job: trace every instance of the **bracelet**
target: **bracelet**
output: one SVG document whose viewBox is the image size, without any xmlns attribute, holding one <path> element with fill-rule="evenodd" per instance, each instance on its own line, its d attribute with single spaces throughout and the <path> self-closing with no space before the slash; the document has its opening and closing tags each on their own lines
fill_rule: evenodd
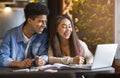
<svg viewBox="0 0 120 78">
<path fill-rule="evenodd" d="M 72 64 L 73 62 L 73 58 L 69 57 L 68 56 L 67 63 L 68 64 Z"/>
</svg>

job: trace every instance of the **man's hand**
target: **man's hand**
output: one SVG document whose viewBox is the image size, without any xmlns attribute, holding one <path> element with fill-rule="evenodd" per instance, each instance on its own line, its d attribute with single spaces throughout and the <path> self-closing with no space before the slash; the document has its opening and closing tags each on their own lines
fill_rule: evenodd
<svg viewBox="0 0 120 78">
<path fill-rule="evenodd" d="M 28 58 L 26 58 L 26 59 L 20 62 L 16 61 L 11 62 L 10 66 L 13 67 L 26 68 L 31 66 L 32 64 L 32 60 Z"/>
<path fill-rule="evenodd" d="M 38 56 L 36 56 L 36 62 L 35 60 L 36 66 L 42 66 L 46 64 L 46 62 L 42 57 Z"/>
<path fill-rule="evenodd" d="M 77 57 L 73 57 L 73 64 L 83 64 L 84 62 L 84 57 L 76 56 Z"/>
</svg>

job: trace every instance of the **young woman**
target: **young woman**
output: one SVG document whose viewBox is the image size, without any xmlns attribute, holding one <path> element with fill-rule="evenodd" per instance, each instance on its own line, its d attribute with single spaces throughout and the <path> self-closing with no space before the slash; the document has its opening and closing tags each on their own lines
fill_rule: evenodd
<svg viewBox="0 0 120 78">
<path fill-rule="evenodd" d="M 60 15 L 59 17 L 58 15 L 54 21 L 55 24 L 51 26 L 50 30 L 49 43 L 50 41 L 49 46 L 48 53 L 49 57 L 49 61 L 47 61 L 51 64 L 57 63 L 68 64 L 75 64 L 92 63 L 93 61 L 93 56 L 92 54 L 85 43 L 83 41 L 79 40 L 77 36 L 75 31 L 73 22 L 70 18 L 69 16 L 65 15 Z"/>
</svg>

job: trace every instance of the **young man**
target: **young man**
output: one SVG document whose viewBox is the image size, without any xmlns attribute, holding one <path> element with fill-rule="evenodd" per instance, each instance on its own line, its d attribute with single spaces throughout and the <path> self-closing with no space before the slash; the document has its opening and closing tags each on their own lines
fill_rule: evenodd
<svg viewBox="0 0 120 78">
<path fill-rule="evenodd" d="M 48 60 L 47 52 L 48 48 L 48 42 L 46 26 L 47 16 L 49 13 L 49 11 L 47 7 L 46 6 L 39 3 L 28 3 L 24 9 L 24 12 L 26 21 L 22 24 L 19 26 L 12 29 L 7 32 L 0 47 L 0 66 L 11 67 L 25 68 L 30 67 L 34 64 L 37 66 L 40 66 L 45 65 Z"/>
</svg>

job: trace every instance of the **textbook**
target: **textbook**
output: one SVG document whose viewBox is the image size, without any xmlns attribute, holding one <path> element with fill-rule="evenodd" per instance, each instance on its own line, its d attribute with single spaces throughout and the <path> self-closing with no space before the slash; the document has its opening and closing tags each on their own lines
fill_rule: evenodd
<svg viewBox="0 0 120 78">
<path fill-rule="evenodd" d="M 13 70 L 13 72 L 24 72 L 22 71 L 27 72 L 36 71 L 40 71 L 51 70 L 60 70 L 58 69 L 63 70 L 68 69 L 66 70 L 73 69 L 84 68 L 84 65 L 86 68 L 87 64 L 85 65 L 74 64 L 68 65 L 63 64 L 59 63 L 54 63 L 56 64 L 51 65 L 53 64 L 48 64 L 43 66 L 33 67 L 32 67 L 29 69 L 30 68 L 22 69 Z"/>
<path fill-rule="evenodd" d="M 16 72 L 26 72 L 39 71 L 52 70 L 56 70 L 65 68 L 63 69 L 67 68 L 65 69 L 70 68 L 68 65 L 61 64 L 59 63 L 54 63 L 56 64 L 51 65 L 53 64 L 49 64 L 42 66 L 34 67 L 22 69 L 16 69 L 11 71 Z"/>
<path fill-rule="evenodd" d="M 51 65 L 53 64 L 43 65 L 45 66 L 32 67 L 32 69 L 37 69 L 43 71 L 41 70 L 46 70 L 50 69 L 54 70 L 58 70 L 61 69 L 59 70 L 70 69 L 74 69 L 83 68 L 87 66 L 91 66 L 91 64 L 79 65 L 81 64 L 73 64 L 67 65 L 59 63 L 54 63 L 56 64 Z"/>
<path fill-rule="evenodd" d="M 45 66 L 32 67 L 32 69 L 37 69 L 43 71 L 41 70 L 46 70 L 50 69 L 54 70 L 65 69 L 74 68 L 68 65 L 57 63 L 54 64 L 52 65 L 53 64 L 43 65 Z"/>
</svg>

